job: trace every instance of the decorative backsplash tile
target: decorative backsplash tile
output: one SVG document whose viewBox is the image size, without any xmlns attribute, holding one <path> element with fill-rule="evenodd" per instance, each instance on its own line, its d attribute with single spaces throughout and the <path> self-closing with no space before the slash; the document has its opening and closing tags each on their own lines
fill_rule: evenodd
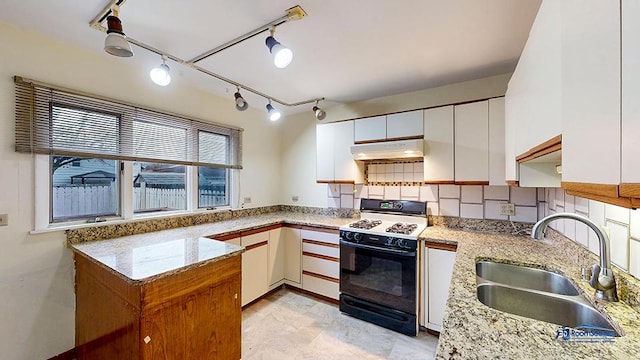
<svg viewBox="0 0 640 360">
<path fill-rule="evenodd" d="M 422 161 L 418 160 L 390 161 L 377 160 L 368 162 L 365 166 L 365 177 L 367 180 L 367 185 L 398 186 L 419 186 L 424 184 L 424 166 Z"/>
</svg>

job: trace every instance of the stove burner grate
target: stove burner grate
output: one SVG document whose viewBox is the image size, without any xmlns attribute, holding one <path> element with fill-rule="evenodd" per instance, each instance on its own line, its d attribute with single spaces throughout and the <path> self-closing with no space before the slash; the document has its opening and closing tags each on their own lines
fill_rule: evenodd
<svg viewBox="0 0 640 360">
<path fill-rule="evenodd" d="M 350 224 L 349 225 L 350 228 L 364 229 L 367 230 L 375 227 L 381 224 L 383 222 L 380 220 L 374 220 L 362 219 L 360 220 Z"/>
<path fill-rule="evenodd" d="M 399 222 L 394 224 L 386 229 L 386 232 L 392 233 L 403 234 L 408 235 L 412 233 L 416 230 L 418 226 L 417 224 L 409 223 L 403 223 Z"/>
</svg>

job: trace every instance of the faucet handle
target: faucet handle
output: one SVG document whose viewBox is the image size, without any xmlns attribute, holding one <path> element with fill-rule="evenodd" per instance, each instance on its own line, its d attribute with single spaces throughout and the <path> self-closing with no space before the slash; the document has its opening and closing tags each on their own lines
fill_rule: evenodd
<svg viewBox="0 0 640 360">
<path fill-rule="evenodd" d="M 598 264 L 594 264 L 591 269 L 591 273 L 590 286 L 595 289 L 598 289 L 599 277 L 600 271 L 600 267 Z"/>
</svg>

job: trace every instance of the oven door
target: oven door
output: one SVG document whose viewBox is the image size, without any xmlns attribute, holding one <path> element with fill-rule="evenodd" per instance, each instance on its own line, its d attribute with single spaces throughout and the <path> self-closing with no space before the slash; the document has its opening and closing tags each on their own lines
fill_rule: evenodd
<svg viewBox="0 0 640 360">
<path fill-rule="evenodd" d="M 375 246 L 352 243 L 340 240 L 340 289 L 341 293 L 365 300 L 415 315 L 417 310 L 416 282 L 417 274 L 417 259 L 415 251 L 410 251 L 380 248 Z"/>
</svg>

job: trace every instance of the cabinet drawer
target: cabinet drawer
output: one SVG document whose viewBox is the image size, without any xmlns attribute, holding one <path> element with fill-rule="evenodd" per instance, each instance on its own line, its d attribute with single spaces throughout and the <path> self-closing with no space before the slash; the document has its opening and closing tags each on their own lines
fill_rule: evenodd
<svg viewBox="0 0 640 360">
<path fill-rule="evenodd" d="M 339 232 L 334 233 L 318 231 L 306 230 L 302 229 L 301 232 L 301 236 L 303 240 L 313 240 L 326 243 L 333 244 L 339 244 Z"/>
<path fill-rule="evenodd" d="M 258 244 L 266 242 L 268 242 L 269 238 L 269 232 L 267 231 L 266 231 L 258 233 L 244 236 L 242 236 L 241 241 L 241 245 L 247 247 Z"/>
<path fill-rule="evenodd" d="M 303 289 L 317 294 L 325 296 L 332 299 L 339 300 L 339 281 L 332 279 L 331 280 L 318 277 L 308 273 L 303 273 Z"/>
<path fill-rule="evenodd" d="M 334 258 L 339 258 L 340 254 L 339 247 L 336 245 L 328 244 L 331 246 L 323 245 L 322 243 L 311 240 L 303 240 L 303 252 L 310 253 L 327 256 Z"/>
<path fill-rule="evenodd" d="M 303 253 L 303 271 L 307 271 L 318 274 L 330 277 L 335 279 L 339 279 L 339 273 L 340 269 L 339 263 L 336 258 L 336 261 L 318 257 L 308 253 Z"/>
</svg>

